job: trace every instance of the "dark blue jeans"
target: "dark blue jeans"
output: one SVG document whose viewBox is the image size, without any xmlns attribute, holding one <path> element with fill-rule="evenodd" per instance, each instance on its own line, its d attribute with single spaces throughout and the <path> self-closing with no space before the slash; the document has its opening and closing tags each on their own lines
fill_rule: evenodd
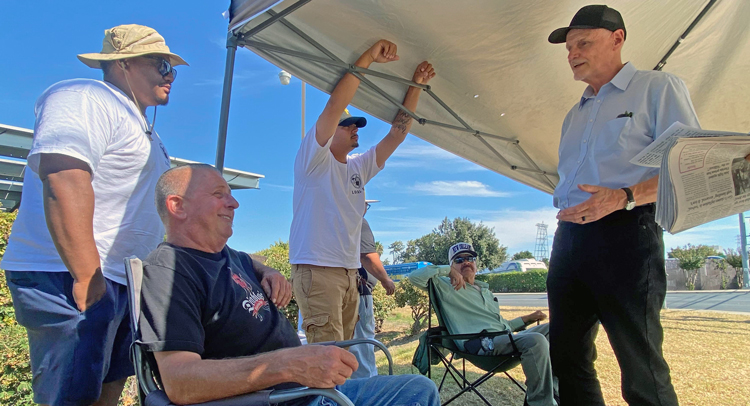
<svg viewBox="0 0 750 406">
<path fill-rule="evenodd" d="M 623 398 L 631 405 L 651 405 L 670 406 L 679 404 L 671 382 L 669 368 L 662 354 L 663 331 L 660 321 L 660 311 L 666 295 L 666 276 L 664 258 L 663 231 L 654 221 L 654 205 L 638 207 L 631 211 L 620 210 L 598 221 L 583 225 L 560 221 L 556 232 L 547 283 L 550 314 L 550 354 L 554 374 L 558 377 L 561 406 L 605 405 L 594 366 L 596 351 L 594 343 L 600 322 L 607 333 L 621 370 Z"/>
</svg>

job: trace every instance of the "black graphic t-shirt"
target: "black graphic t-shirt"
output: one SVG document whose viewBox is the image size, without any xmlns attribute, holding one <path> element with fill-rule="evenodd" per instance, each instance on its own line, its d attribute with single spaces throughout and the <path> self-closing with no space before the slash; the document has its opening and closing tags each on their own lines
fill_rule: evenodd
<svg viewBox="0 0 750 406">
<path fill-rule="evenodd" d="M 204 359 L 217 359 L 247 356 L 289 347 L 299 346 L 300 342 L 295 330 L 265 294 L 248 255 L 225 246 L 221 253 L 209 253 L 162 243 L 144 262 L 140 326 L 143 341 L 149 351 L 187 351 L 198 353 Z"/>
</svg>

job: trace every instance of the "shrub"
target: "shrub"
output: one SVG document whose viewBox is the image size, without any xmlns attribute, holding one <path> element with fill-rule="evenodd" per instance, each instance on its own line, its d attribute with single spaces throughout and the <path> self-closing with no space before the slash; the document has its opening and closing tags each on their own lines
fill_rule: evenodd
<svg viewBox="0 0 750 406">
<path fill-rule="evenodd" d="M 372 290 L 373 300 L 373 309 L 375 321 L 375 332 L 380 332 L 384 321 L 396 307 L 396 301 L 394 295 L 387 295 L 385 290 L 382 286 L 378 285 Z"/>
<path fill-rule="evenodd" d="M 291 277 L 291 265 L 289 262 L 289 246 L 288 242 L 277 241 L 268 248 L 254 254 L 266 257 L 264 264 L 277 270 L 289 280 Z M 287 318 L 296 330 L 298 321 L 298 314 L 299 308 L 294 295 L 289 304 L 284 308 L 279 309 Z"/>
<path fill-rule="evenodd" d="M 0 377 L 0 404 L 7 405 L 33 405 L 31 382 L 31 375 L 28 343 L 25 329 L 16 322 L 10 294 L 6 282 L 4 270 L 0 270 L 0 356 L 3 364 L 2 373 Z"/>
<path fill-rule="evenodd" d="M 411 315 L 414 322 L 411 327 L 409 335 L 415 335 L 419 333 L 425 324 L 428 313 L 429 302 L 429 298 L 427 293 L 416 287 L 409 282 L 408 277 L 404 277 L 397 285 L 395 293 L 395 300 L 396 306 L 401 307 L 409 306 L 411 310 Z"/>
<path fill-rule="evenodd" d="M 547 270 L 539 269 L 534 269 L 523 272 L 512 272 L 483 275 L 477 275 L 477 279 L 488 283 L 491 291 L 495 293 L 518 292 L 546 292 L 546 288 Z"/>
</svg>

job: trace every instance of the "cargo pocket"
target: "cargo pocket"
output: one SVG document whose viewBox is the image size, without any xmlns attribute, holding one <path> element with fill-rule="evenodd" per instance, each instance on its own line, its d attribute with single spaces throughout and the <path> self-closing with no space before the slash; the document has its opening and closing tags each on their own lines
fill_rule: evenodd
<svg viewBox="0 0 750 406">
<path fill-rule="evenodd" d="M 329 315 L 320 315 L 308 318 L 303 320 L 303 328 L 307 336 L 308 342 L 312 343 L 326 341 L 334 341 L 336 338 L 331 324 Z"/>
</svg>

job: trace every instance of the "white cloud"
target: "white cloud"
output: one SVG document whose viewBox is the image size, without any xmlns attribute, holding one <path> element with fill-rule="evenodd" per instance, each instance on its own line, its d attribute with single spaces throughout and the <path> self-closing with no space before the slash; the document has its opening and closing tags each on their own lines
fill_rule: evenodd
<svg viewBox="0 0 750 406">
<path fill-rule="evenodd" d="M 266 182 L 262 182 L 261 187 L 268 187 L 274 189 L 276 189 L 287 192 L 292 192 L 293 190 L 293 186 L 283 185 L 279 185 Z"/>
<path fill-rule="evenodd" d="M 369 212 L 385 212 L 400 211 L 408 209 L 406 207 L 384 206 L 373 205 L 368 211 Z"/>
<path fill-rule="evenodd" d="M 389 160 L 387 164 L 389 168 L 425 168 L 456 172 L 485 171 L 486 169 L 476 164 L 445 150 L 431 144 L 421 141 L 418 143 L 414 142 L 402 144 L 394 153 Z"/>
<path fill-rule="evenodd" d="M 428 183 L 418 182 L 411 189 L 428 195 L 445 196 L 487 197 L 507 197 L 512 195 L 511 193 L 491 190 L 488 185 L 477 181 L 433 181 Z"/>
</svg>

